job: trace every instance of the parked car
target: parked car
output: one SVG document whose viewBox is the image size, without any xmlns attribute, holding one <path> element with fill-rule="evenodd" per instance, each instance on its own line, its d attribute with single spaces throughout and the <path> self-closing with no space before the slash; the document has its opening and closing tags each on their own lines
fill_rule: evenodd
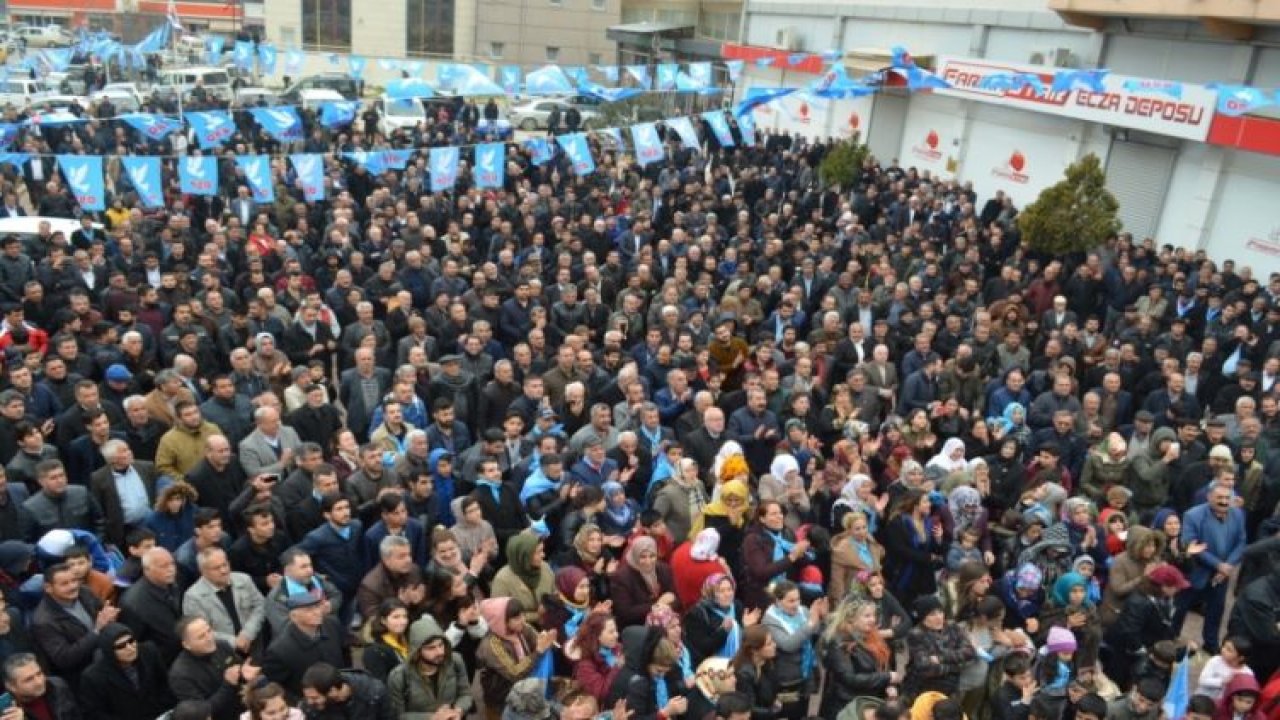
<svg viewBox="0 0 1280 720">
<path fill-rule="evenodd" d="M 27 77 L 12 76 L 0 82 L 0 105 L 7 105 L 17 108 L 23 108 L 30 104 L 33 100 L 51 95 L 41 82 Z"/>
<path fill-rule="evenodd" d="M 70 47 L 74 42 L 74 38 L 65 28 L 54 25 L 36 27 L 30 26 L 18 28 L 15 35 L 24 41 L 29 48 Z"/>
<path fill-rule="evenodd" d="M 568 109 L 576 105 L 561 99 L 540 99 L 528 101 L 515 106 L 508 112 L 507 119 L 511 126 L 528 131 L 547 128 L 549 117 L 553 108 L 559 108 L 562 118 Z M 580 114 L 583 128 L 592 127 L 600 118 L 599 112 L 588 107 L 577 106 Z"/>
<path fill-rule="evenodd" d="M 285 102 L 297 104 L 301 101 L 301 92 L 307 90 L 330 90 L 338 93 L 346 100 L 357 100 L 360 96 L 358 83 L 347 75 L 336 73 L 326 73 L 302 78 L 295 82 L 280 95 Z"/>
<path fill-rule="evenodd" d="M 300 91 L 298 99 L 295 102 L 305 109 L 313 111 L 318 111 L 324 103 L 337 102 L 347 102 L 346 98 L 336 91 L 328 89 L 306 89 Z"/>
<path fill-rule="evenodd" d="M 387 137 L 398 130 L 410 130 L 427 121 L 428 117 L 426 108 L 421 100 L 415 99 L 407 99 L 395 100 L 384 95 L 375 103 L 375 109 L 378 115 L 378 131 Z"/>
<path fill-rule="evenodd" d="M 243 107 L 276 106 L 282 104 L 281 98 L 276 91 L 261 87 L 241 87 L 236 92 L 236 98 L 235 102 L 238 106 Z"/>
<path fill-rule="evenodd" d="M 504 141 L 512 139 L 514 135 L 514 129 L 511 123 L 506 118 L 500 118 L 493 122 L 491 126 L 489 121 L 482 118 L 477 125 L 477 133 L 483 138 L 493 141 Z"/>
<path fill-rule="evenodd" d="M 160 71 L 154 91 L 160 97 L 173 97 L 175 93 L 181 92 L 183 97 L 188 97 L 199 83 L 207 94 L 223 102 L 229 102 L 233 100 L 234 95 L 229 74 L 221 67 L 189 67 L 165 69 Z"/>
<path fill-rule="evenodd" d="M 115 108 L 117 113 L 132 113 L 140 111 L 142 107 L 142 99 L 140 94 L 120 88 L 105 88 L 95 92 L 90 96 L 90 100 L 96 104 L 107 98 Z"/>
</svg>

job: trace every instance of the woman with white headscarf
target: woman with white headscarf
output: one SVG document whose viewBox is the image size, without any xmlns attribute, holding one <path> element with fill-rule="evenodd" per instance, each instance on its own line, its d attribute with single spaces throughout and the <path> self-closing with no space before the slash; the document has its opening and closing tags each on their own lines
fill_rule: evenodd
<svg viewBox="0 0 1280 720">
<path fill-rule="evenodd" d="M 705 580 L 715 574 L 731 574 L 728 564 L 719 554 L 720 540 L 720 533 L 715 528 L 706 528 L 687 542 L 683 543 L 673 552 L 670 565 L 675 578 L 676 594 L 683 607 L 691 607 L 700 600 Z"/>
<path fill-rule="evenodd" d="M 697 462 L 689 458 L 683 458 L 678 464 L 676 471 L 654 495 L 653 507 L 662 517 L 674 542 L 679 544 L 689 538 L 694 519 L 700 515 L 708 503 L 705 487 L 699 475 L 699 468 Z"/>
<path fill-rule="evenodd" d="M 941 476 L 945 477 L 954 473 L 964 472 L 968 467 L 965 457 L 966 447 L 964 441 L 958 437 L 952 437 L 945 441 L 941 451 L 929 460 L 926 466 L 927 471 L 939 472 Z"/>
<path fill-rule="evenodd" d="M 871 534 L 875 534 L 878 530 L 889 500 L 888 494 L 877 496 L 875 483 L 869 475 L 859 473 L 851 476 L 842 488 L 838 497 L 832 505 L 830 530 L 838 532 L 844 528 L 843 516 L 854 510 L 860 511 L 866 516 Z"/>
<path fill-rule="evenodd" d="M 770 468 L 770 473 L 761 477 L 758 486 L 758 495 L 761 502 L 770 500 L 778 502 L 783 508 L 786 526 L 793 530 L 798 529 L 810 512 L 810 496 L 797 460 L 790 454 L 783 453 L 775 456 Z"/>
</svg>

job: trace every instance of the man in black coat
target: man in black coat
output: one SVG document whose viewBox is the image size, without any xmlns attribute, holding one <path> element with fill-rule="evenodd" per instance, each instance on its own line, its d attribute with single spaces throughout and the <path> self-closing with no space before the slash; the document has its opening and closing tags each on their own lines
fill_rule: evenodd
<svg viewBox="0 0 1280 720">
<path fill-rule="evenodd" d="M 715 457 L 721 446 L 729 439 L 725 433 L 725 413 L 720 407 L 712 406 L 704 411 L 702 417 L 702 427 L 694 431 L 685 437 L 682 443 L 688 456 L 697 462 L 700 469 L 704 473 L 710 470 Z"/>
<path fill-rule="evenodd" d="M 44 574 L 44 594 L 36 608 L 32 621 L 31 633 L 36 650 L 49 670 L 71 683 L 78 682 L 80 674 L 91 662 L 98 647 L 97 633 L 101 628 L 114 621 L 119 613 L 118 609 L 104 606 L 75 576 L 75 571 L 66 564 L 60 563 L 47 569 Z"/>
<path fill-rule="evenodd" d="M 97 635 L 99 655 L 80 677 L 79 694 L 83 707 L 92 709 L 94 717 L 109 720 L 152 720 L 173 707 L 175 700 L 167 679 L 167 668 L 155 647 L 147 643 L 139 643 L 127 626 L 120 623 L 109 623 Z"/>
<path fill-rule="evenodd" d="M 230 644 L 217 640 L 208 621 L 197 616 L 185 616 L 178 622 L 176 632 L 181 639 L 183 650 L 169 670 L 169 686 L 178 701 L 203 701 L 211 704 L 213 720 L 238 720 L 241 710 L 239 690 L 242 685 L 256 682 L 263 671 L 251 661 L 240 662 Z"/>
<path fill-rule="evenodd" d="M 328 614 L 329 602 L 321 592 L 309 592 L 289 596 L 287 603 L 289 610 L 289 623 L 283 632 L 271 642 L 264 655 L 262 669 L 268 679 L 281 684 L 295 703 L 302 696 L 302 680 L 307 670 L 318 661 L 337 667 L 345 667 L 349 665 L 344 629 L 338 620 Z"/>
<path fill-rule="evenodd" d="M 22 718 L 43 717 L 53 720 L 79 720 L 83 717 L 100 717 L 82 712 L 68 683 L 60 677 L 46 675 L 33 654 L 20 653 L 7 658 L 4 663 L 5 689 L 12 699 L 14 704 L 23 711 L 19 714 Z M 38 715 L 28 711 L 38 705 L 43 705 L 44 715 Z"/>
<path fill-rule="evenodd" d="M 326 718 L 349 718 L 353 720 L 390 720 L 392 712 L 387 686 L 364 671 L 356 669 L 341 670 L 327 663 L 319 662 L 310 667 L 303 676 L 302 687 L 309 717 Z"/>
<path fill-rule="evenodd" d="M 141 525 L 155 501 L 157 475 L 153 463 L 135 459 L 132 451 L 125 440 L 113 439 L 104 444 L 102 451 L 107 464 L 92 473 L 90 477 L 90 491 L 103 513 L 106 541 L 123 548 L 127 531 Z"/>
<path fill-rule="evenodd" d="M 295 429 L 302 441 L 315 443 L 323 448 L 332 447 L 332 439 L 343 427 L 342 419 L 337 408 L 329 402 L 328 392 L 324 385 L 315 382 L 304 389 L 306 404 L 289 414 L 288 424 Z"/>
<path fill-rule="evenodd" d="M 176 624 L 182 615 L 181 608 L 181 591 L 176 583 L 178 567 L 173 557 L 165 548 L 155 547 L 145 553 L 142 558 L 143 576 L 124 593 L 121 600 L 121 621 L 131 629 L 138 640 L 153 642 L 161 654 L 166 665 L 171 665 L 181 650 L 181 644 L 176 631 Z"/>
</svg>

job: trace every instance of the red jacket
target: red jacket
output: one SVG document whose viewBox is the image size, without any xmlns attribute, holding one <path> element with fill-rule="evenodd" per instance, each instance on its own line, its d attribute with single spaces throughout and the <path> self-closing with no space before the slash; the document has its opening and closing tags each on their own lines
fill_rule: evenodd
<svg viewBox="0 0 1280 720">
<path fill-rule="evenodd" d="M 573 670 L 573 678 L 585 691 L 594 697 L 602 704 L 606 702 L 615 679 L 622 668 L 621 664 L 610 668 L 598 654 L 592 657 L 582 658 L 575 662 Z"/>
<path fill-rule="evenodd" d="M 702 588 L 708 578 L 719 573 L 731 575 L 723 560 L 718 557 L 711 561 L 696 561 L 691 556 L 692 542 L 684 542 L 674 551 L 670 564 L 675 580 L 676 594 L 682 606 L 690 610 L 702 597 Z"/>
</svg>

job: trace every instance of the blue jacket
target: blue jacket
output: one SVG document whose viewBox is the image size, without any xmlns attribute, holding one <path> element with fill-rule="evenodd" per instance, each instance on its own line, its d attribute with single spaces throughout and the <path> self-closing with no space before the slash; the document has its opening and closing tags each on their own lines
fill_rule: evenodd
<svg viewBox="0 0 1280 720">
<path fill-rule="evenodd" d="M 427 537 L 422 523 L 417 518 L 409 517 L 403 532 L 404 537 L 410 542 L 412 556 L 415 564 L 421 567 L 426 567 L 430 560 Z M 380 520 L 368 529 L 363 539 L 363 551 L 364 567 L 367 572 L 380 563 L 380 554 L 379 547 L 382 540 L 389 535 L 386 525 Z"/>
<path fill-rule="evenodd" d="M 1232 507 L 1224 520 L 1218 520 L 1207 503 L 1192 508 L 1184 515 L 1181 538 L 1184 547 L 1195 541 L 1207 543 L 1207 548 L 1196 557 L 1188 579 L 1194 588 L 1201 589 L 1207 586 L 1216 572 L 1219 564 L 1224 562 L 1239 568 L 1246 542 L 1245 515 L 1241 509 Z"/>
<path fill-rule="evenodd" d="M 589 485 L 599 488 L 618 470 L 618 465 L 614 460 L 606 458 L 599 470 L 591 467 L 584 458 L 575 463 L 571 470 L 574 479 L 584 485 Z"/>
<path fill-rule="evenodd" d="M 905 417 L 911 412 L 917 409 L 928 409 L 929 404 L 939 399 L 937 378 L 928 378 L 924 370 L 918 370 L 907 377 L 902 386 L 900 399 L 897 411 L 899 415 Z"/>
<path fill-rule="evenodd" d="M 363 534 L 361 521 L 353 519 L 349 525 L 349 537 L 344 540 L 328 522 L 308 533 L 298 545 L 311 556 L 315 569 L 342 591 L 344 598 L 353 597 L 363 577 L 360 541 Z"/>
</svg>

